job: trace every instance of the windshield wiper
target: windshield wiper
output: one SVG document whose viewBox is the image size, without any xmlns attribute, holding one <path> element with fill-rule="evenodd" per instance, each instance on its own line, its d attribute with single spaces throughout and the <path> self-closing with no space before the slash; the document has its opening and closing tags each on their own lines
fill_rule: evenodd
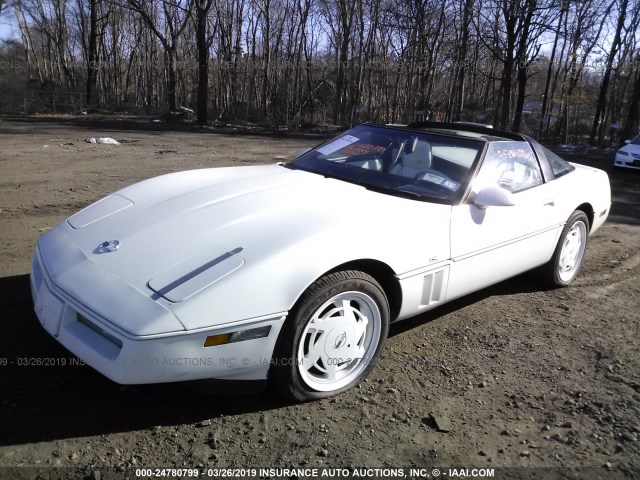
<svg viewBox="0 0 640 480">
<path fill-rule="evenodd" d="M 379 185 L 372 184 L 368 184 L 361 183 L 359 184 L 368 190 L 386 194 L 390 194 L 395 196 L 417 198 L 425 200 L 424 196 L 416 192 L 399 188 L 387 187 Z"/>
<path fill-rule="evenodd" d="M 423 195 L 416 192 L 415 191 L 407 190 L 400 188 L 396 188 L 391 190 L 394 190 L 392 191 L 400 192 L 411 195 L 415 197 L 421 198 L 425 197 Z"/>
</svg>

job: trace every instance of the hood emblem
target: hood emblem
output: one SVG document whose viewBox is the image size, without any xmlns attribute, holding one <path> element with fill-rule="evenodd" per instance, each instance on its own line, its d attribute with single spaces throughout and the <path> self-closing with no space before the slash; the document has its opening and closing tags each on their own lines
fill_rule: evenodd
<svg viewBox="0 0 640 480">
<path fill-rule="evenodd" d="M 346 342 L 346 332 L 344 332 L 338 336 L 335 341 L 334 345 L 334 349 L 338 349 L 342 347 Z"/>
<path fill-rule="evenodd" d="M 121 243 L 117 240 L 109 240 L 100 244 L 97 249 L 98 253 L 109 253 L 114 252 L 119 249 Z"/>
</svg>

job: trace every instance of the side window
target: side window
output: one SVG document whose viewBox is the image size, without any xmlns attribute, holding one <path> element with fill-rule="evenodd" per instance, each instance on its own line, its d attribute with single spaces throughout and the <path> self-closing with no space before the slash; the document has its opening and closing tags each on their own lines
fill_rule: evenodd
<svg viewBox="0 0 640 480">
<path fill-rule="evenodd" d="M 570 164 L 553 152 L 542 145 L 542 149 L 552 170 L 555 177 L 559 177 L 573 170 L 573 168 Z"/>
<path fill-rule="evenodd" d="M 474 181 L 474 191 L 486 186 L 495 184 L 513 193 L 525 190 L 543 183 L 541 171 L 534 154 L 529 144 L 525 142 L 509 141 L 490 143 L 478 175 Z"/>
</svg>

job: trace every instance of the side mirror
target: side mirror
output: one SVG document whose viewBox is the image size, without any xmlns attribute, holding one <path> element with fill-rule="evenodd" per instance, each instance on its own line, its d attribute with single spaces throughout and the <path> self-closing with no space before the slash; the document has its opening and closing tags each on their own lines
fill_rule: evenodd
<svg viewBox="0 0 640 480">
<path fill-rule="evenodd" d="M 300 157 L 306 153 L 312 150 L 311 148 L 306 148 L 304 149 L 299 151 L 294 155 L 294 159 L 296 159 Z"/>
<path fill-rule="evenodd" d="M 630 141 L 632 140 L 628 139 L 624 141 L 625 144 L 629 144 L 632 142 Z"/>
<path fill-rule="evenodd" d="M 515 199 L 512 193 L 507 190 L 494 185 L 480 189 L 476 194 L 473 203 L 480 208 L 485 208 L 489 206 L 511 206 L 515 205 Z"/>
</svg>

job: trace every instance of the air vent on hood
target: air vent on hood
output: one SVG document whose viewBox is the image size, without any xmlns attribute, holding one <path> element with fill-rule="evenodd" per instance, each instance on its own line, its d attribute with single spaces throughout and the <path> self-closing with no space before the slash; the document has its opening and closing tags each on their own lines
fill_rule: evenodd
<svg viewBox="0 0 640 480">
<path fill-rule="evenodd" d="M 133 202 L 117 194 L 113 194 L 98 201 L 82 210 L 68 219 L 68 223 L 75 229 L 79 229 L 120 211 L 133 205 Z"/>
</svg>

